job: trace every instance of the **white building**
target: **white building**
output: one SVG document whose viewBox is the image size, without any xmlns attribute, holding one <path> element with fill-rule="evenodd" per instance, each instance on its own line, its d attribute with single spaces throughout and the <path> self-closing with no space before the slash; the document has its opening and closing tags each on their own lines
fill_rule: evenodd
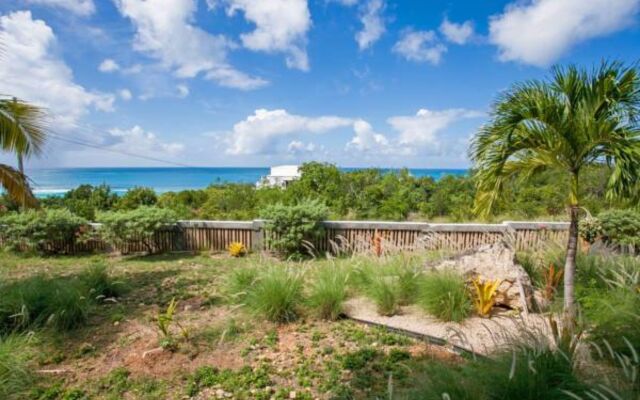
<svg viewBox="0 0 640 400">
<path fill-rule="evenodd" d="M 264 187 L 277 187 L 284 188 L 291 182 L 300 178 L 301 173 L 298 165 L 283 165 L 281 166 L 275 166 L 270 168 L 270 174 L 260 179 L 256 184 L 257 188 Z"/>
</svg>

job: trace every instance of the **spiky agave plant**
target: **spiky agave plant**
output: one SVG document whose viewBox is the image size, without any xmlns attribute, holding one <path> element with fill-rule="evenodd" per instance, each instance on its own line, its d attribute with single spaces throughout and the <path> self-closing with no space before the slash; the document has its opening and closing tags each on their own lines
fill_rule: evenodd
<svg viewBox="0 0 640 400">
<path fill-rule="evenodd" d="M 479 276 L 472 281 L 473 286 L 475 290 L 474 303 L 477 312 L 480 316 L 485 317 L 490 315 L 491 310 L 495 304 L 496 300 L 497 291 L 502 281 L 498 279 L 494 280 L 481 281 Z"/>
</svg>

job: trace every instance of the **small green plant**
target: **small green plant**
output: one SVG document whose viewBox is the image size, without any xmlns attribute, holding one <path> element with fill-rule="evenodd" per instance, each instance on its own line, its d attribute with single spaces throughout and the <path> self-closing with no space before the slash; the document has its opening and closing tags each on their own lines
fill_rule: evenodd
<svg viewBox="0 0 640 400">
<path fill-rule="evenodd" d="M 98 221 L 103 224 L 98 231 L 103 240 L 121 249 L 121 251 L 126 251 L 128 245 L 141 245 L 149 254 L 161 250 L 160 242 L 157 237 L 157 233 L 176 222 L 176 215 L 170 210 L 149 206 L 141 206 L 141 207 L 128 211 L 106 212 L 98 214 Z"/>
<path fill-rule="evenodd" d="M 246 301 L 247 306 L 256 313 L 274 322 L 289 322 L 294 320 L 299 316 L 300 308 L 303 298 L 303 276 L 301 272 L 282 266 L 274 266 L 268 268 L 261 272 L 255 284 L 250 288 Z"/>
<path fill-rule="evenodd" d="M 160 313 L 157 318 L 157 327 L 162 336 L 160 343 L 161 347 L 171 350 L 176 350 L 177 344 L 171 329 L 172 325 L 176 325 L 180 331 L 183 338 L 185 339 L 189 339 L 189 331 L 178 322 L 175 317 L 178 303 L 176 302 L 175 298 L 172 298 L 165 311 Z"/>
<path fill-rule="evenodd" d="M 106 262 L 97 262 L 88 266 L 79 276 L 79 280 L 85 288 L 88 296 L 92 301 L 96 301 L 98 302 L 107 298 L 116 298 L 122 295 L 125 289 L 123 282 L 115 280 L 108 274 Z"/>
<path fill-rule="evenodd" d="M 242 257 L 246 255 L 247 254 L 247 250 L 244 244 L 240 242 L 233 242 L 229 244 L 228 249 L 229 255 L 232 257 Z"/>
<path fill-rule="evenodd" d="M 501 283 L 501 280 L 487 281 L 482 282 L 478 276 L 477 278 L 472 281 L 475 292 L 474 302 L 477 313 L 482 317 L 489 316 L 496 300 L 497 289 Z"/>
<path fill-rule="evenodd" d="M 331 320 L 335 320 L 343 314 L 343 303 L 347 296 L 347 284 L 349 275 L 348 272 L 336 265 L 321 267 L 313 275 L 311 279 L 311 286 L 308 298 L 308 306 L 321 318 Z"/>
<path fill-rule="evenodd" d="M 464 279 L 460 275 L 447 271 L 440 272 L 431 272 L 426 274 L 421 285 L 421 291 L 419 300 L 419 304 L 430 314 L 444 321 L 450 321 L 459 322 L 468 317 L 471 311 L 471 303 L 469 294 Z"/>
<path fill-rule="evenodd" d="M 265 228 L 268 233 L 268 242 L 275 250 L 288 257 L 296 258 L 300 258 L 308 254 L 308 246 L 324 234 L 324 228 L 321 222 L 326 219 L 328 215 L 328 209 L 324 204 L 317 200 L 304 200 L 295 205 L 291 205 L 277 204 L 268 206 L 262 210 L 261 215 L 265 220 Z"/>
</svg>

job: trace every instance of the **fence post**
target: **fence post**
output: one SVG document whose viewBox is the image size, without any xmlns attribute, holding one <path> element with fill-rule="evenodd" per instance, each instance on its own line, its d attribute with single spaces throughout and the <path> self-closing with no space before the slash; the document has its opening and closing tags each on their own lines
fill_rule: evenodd
<svg viewBox="0 0 640 400">
<path fill-rule="evenodd" d="M 264 224 L 263 220 L 252 220 L 252 226 L 251 251 L 258 252 L 264 250 L 264 237 L 263 230 Z"/>
</svg>

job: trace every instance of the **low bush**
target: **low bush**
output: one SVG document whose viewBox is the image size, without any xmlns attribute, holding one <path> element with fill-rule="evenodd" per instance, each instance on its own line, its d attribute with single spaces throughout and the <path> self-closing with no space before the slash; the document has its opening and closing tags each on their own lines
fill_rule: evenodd
<svg viewBox="0 0 640 400">
<path fill-rule="evenodd" d="M 308 297 L 308 306 L 321 318 L 331 320 L 335 320 L 343 314 L 343 303 L 347 297 L 347 286 L 349 274 L 346 270 L 335 265 L 321 267 L 316 270 L 310 280 L 310 291 Z"/>
<path fill-rule="evenodd" d="M 324 229 L 322 223 L 328 216 L 328 208 L 323 204 L 316 200 L 304 200 L 295 205 L 285 205 L 280 203 L 266 207 L 261 213 L 261 217 L 266 219 L 265 228 L 269 234 L 268 242 L 275 250 L 288 257 L 299 258 L 308 254 L 308 246 L 324 234 Z"/>
<path fill-rule="evenodd" d="M 97 262 L 90 265 L 79 275 L 79 279 L 90 300 L 98 302 L 105 298 L 113 298 L 121 296 L 126 289 L 124 282 L 113 279 L 108 273 L 106 264 L 102 262 Z"/>
<path fill-rule="evenodd" d="M 443 272 L 431 272 L 425 275 L 421 284 L 418 303 L 430 314 L 444 321 L 451 321 L 460 322 L 469 316 L 471 311 L 471 300 L 463 277 L 452 272 L 445 271 Z"/>
<path fill-rule="evenodd" d="M 9 335 L 4 337 L 0 336 L 0 398 L 5 399 L 20 399 L 25 398 L 28 390 L 31 389 L 34 378 L 26 364 L 30 354 L 28 340 L 25 336 Z"/>
<path fill-rule="evenodd" d="M 268 268 L 260 273 L 255 283 L 250 289 L 247 294 L 246 303 L 249 308 L 257 314 L 262 316 L 271 321 L 276 322 L 289 322 L 295 320 L 299 316 L 300 310 L 303 300 L 303 276 L 301 272 L 282 266 L 274 266 Z"/>
<path fill-rule="evenodd" d="M 605 242 L 612 245 L 627 246 L 633 249 L 637 248 L 640 244 L 640 213 L 634 210 L 626 209 L 624 210 L 611 210 L 604 212 L 599 215 L 599 219 L 601 220 L 603 237 Z"/>
<path fill-rule="evenodd" d="M 126 245 L 132 245 L 141 244 L 150 254 L 158 251 L 160 247 L 157 236 L 158 232 L 176 222 L 176 217 L 173 211 L 156 207 L 148 206 L 142 206 L 133 210 L 127 211 L 106 212 L 98 214 L 98 222 L 103 223 L 98 233 L 104 240 L 114 246 L 118 247 L 125 251 Z"/>
<path fill-rule="evenodd" d="M 45 210 L 31 210 L 8 214 L 0 218 L 0 236 L 2 236 L 7 247 L 17 251 L 33 251 L 44 254 L 53 253 L 63 253 L 66 248 L 63 244 L 72 242 L 81 236 L 87 224 L 86 220 L 65 209 L 47 209 Z"/>
</svg>

